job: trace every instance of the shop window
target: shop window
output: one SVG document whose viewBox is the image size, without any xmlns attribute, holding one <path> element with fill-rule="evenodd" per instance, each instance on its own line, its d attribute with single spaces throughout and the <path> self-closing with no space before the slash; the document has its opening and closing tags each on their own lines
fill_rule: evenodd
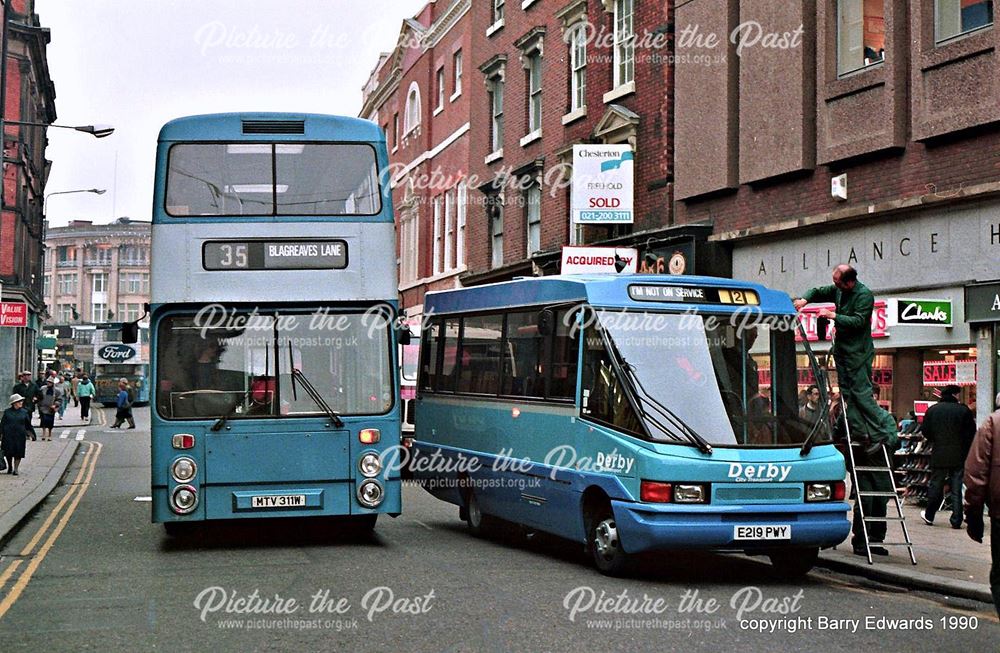
<svg viewBox="0 0 1000 653">
<path fill-rule="evenodd" d="M 885 60 L 885 17 L 884 0 L 837 0 L 837 11 L 838 75 L 844 75 L 881 62 Z"/>
<path fill-rule="evenodd" d="M 935 21 L 936 41 L 939 43 L 963 34 L 989 26 L 993 24 L 993 0 L 935 0 Z"/>
</svg>

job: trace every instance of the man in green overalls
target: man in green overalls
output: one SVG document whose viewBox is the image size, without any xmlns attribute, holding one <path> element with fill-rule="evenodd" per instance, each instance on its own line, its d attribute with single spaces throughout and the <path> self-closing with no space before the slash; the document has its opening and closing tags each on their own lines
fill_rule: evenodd
<svg viewBox="0 0 1000 653">
<path fill-rule="evenodd" d="M 899 442 L 894 418 L 875 402 L 871 378 L 875 351 L 871 333 L 871 322 L 874 305 L 874 297 L 870 290 L 857 280 L 857 271 L 849 265 L 838 265 L 832 273 L 833 285 L 810 289 L 801 298 L 794 301 L 795 309 L 800 310 L 808 303 L 833 303 L 836 310 L 822 309 L 818 316 L 834 320 L 836 334 L 832 352 L 836 366 L 839 389 L 845 401 L 852 441 L 866 443 L 861 450 L 856 450 L 855 462 L 860 466 L 885 466 L 884 446 L 891 453 L 898 448 Z M 863 491 L 892 491 L 888 474 L 864 472 L 858 475 L 859 488 Z M 885 517 L 888 497 L 865 497 L 862 503 L 867 517 Z M 855 553 L 864 554 L 864 534 L 856 500 L 853 543 Z M 870 522 L 868 527 L 871 543 L 884 541 L 886 522 Z M 884 547 L 871 547 L 872 553 L 879 555 L 889 554 Z"/>
</svg>

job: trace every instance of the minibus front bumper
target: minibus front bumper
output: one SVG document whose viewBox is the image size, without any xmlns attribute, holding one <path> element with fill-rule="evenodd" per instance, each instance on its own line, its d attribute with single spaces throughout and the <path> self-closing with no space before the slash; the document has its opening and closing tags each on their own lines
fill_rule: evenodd
<svg viewBox="0 0 1000 653">
<path fill-rule="evenodd" d="M 673 549 L 685 549 L 737 551 L 769 550 L 778 548 L 831 547 L 843 542 L 852 528 L 847 516 L 850 506 L 844 502 L 735 506 L 658 504 L 612 501 L 616 524 L 622 547 L 628 553 Z"/>
</svg>

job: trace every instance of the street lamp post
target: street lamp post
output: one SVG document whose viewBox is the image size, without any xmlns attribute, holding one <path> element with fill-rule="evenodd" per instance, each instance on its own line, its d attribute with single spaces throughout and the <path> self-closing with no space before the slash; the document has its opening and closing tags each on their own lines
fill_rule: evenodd
<svg viewBox="0 0 1000 653">
<path fill-rule="evenodd" d="M 90 189 L 82 189 L 62 191 L 55 191 L 46 194 L 43 199 L 43 218 L 47 219 L 47 204 L 49 197 L 55 195 L 81 193 L 90 193 L 100 195 L 105 193 L 107 189 L 100 189 L 92 188 Z"/>
<path fill-rule="evenodd" d="M 7 120 L 3 122 L 8 125 L 14 125 L 61 128 L 70 129 L 93 135 L 96 138 L 102 138 L 110 135 L 115 131 L 114 127 L 107 125 L 84 125 L 78 126 L 62 125 L 39 122 Z"/>
</svg>

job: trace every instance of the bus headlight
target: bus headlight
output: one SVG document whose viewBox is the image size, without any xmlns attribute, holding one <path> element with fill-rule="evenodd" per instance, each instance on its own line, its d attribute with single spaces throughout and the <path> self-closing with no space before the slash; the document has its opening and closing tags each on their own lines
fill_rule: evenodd
<svg viewBox="0 0 1000 653">
<path fill-rule="evenodd" d="M 384 493 L 380 484 L 373 480 L 369 480 L 362 483 L 357 492 L 357 499 L 362 505 L 368 508 L 375 508 L 383 501 Z"/>
<path fill-rule="evenodd" d="M 706 494 L 704 485 L 696 484 L 679 484 L 675 483 L 673 486 L 673 499 L 675 503 L 703 503 L 707 502 Z"/>
<path fill-rule="evenodd" d="M 359 471 L 366 477 L 376 477 L 382 470 L 382 465 L 379 456 L 374 453 L 367 453 L 360 458 L 358 465 Z"/>
<path fill-rule="evenodd" d="M 195 488 L 189 485 L 183 485 L 177 487 L 171 496 L 171 509 L 178 514 L 188 514 L 194 511 L 198 504 L 197 492 Z"/>
<path fill-rule="evenodd" d="M 846 495 L 846 485 L 842 480 L 835 482 L 813 483 L 807 483 L 805 487 L 805 498 L 806 502 L 833 501 L 843 500 Z"/>
<path fill-rule="evenodd" d="M 181 457 L 174 462 L 171 468 L 171 472 L 174 479 L 178 482 L 182 483 L 190 481 L 197 474 L 197 465 L 193 459 L 186 457 Z"/>
</svg>

